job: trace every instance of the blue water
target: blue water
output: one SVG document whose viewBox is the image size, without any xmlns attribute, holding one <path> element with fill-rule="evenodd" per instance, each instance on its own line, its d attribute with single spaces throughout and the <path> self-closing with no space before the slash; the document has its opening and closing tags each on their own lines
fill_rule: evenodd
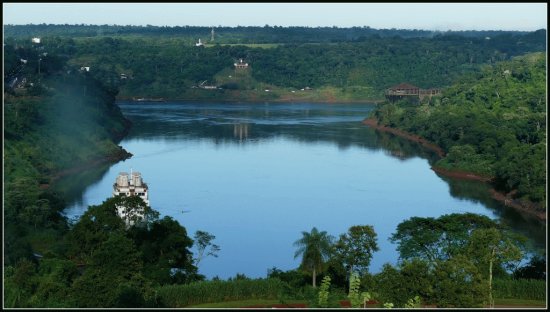
<svg viewBox="0 0 550 312">
<path fill-rule="evenodd" d="M 215 243 L 221 247 L 218 258 L 208 257 L 200 263 L 199 272 L 210 278 L 217 276 L 224 279 L 242 273 L 250 277 L 265 277 L 269 268 L 276 267 L 283 270 L 297 268 L 300 259 L 294 259 L 293 242 L 300 238 L 302 231 L 310 231 L 314 226 L 336 237 L 353 225 L 372 225 L 377 233 L 380 250 L 374 254 L 370 267 L 370 272 L 378 272 L 385 262 L 396 264 L 399 255 L 388 239 L 400 222 L 413 216 L 434 217 L 451 213 L 474 212 L 494 218 L 507 218 L 494 202 L 479 195 L 451 194 L 450 183 L 432 171 L 429 164 L 436 156 L 407 141 L 375 131 L 360 123 L 375 106 L 368 104 L 300 104 L 130 103 L 120 102 L 123 112 L 134 124 L 130 133 L 120 144 L 134 157 L 103 169 L 93 181 L 85 183 L 66 209 L 67 216 L 78 217 L 90 205 L 99 204 L 111 195 L 113 182 L 119 172 L 139 171 L 149 187 L 151 208 L 180 221 L 191 237 L 196 230 L 206 231 L 216 236 Z M 473 189 L 484 188 L 483 184 L 476 184 Z"/>
</svg>

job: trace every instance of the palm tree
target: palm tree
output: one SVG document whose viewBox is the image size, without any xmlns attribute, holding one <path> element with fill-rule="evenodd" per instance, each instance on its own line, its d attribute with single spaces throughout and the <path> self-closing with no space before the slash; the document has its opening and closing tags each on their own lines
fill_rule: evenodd
<svg viewBox="0 0 550 312">
<path fill-rule="evenodd" d="M 311 271 L 313 276 L 312 285 L 316 288 L 316 278 L 317 272 L 320 272 L 326 259 L 330 256 L 331 253 L 332 243 L 335 237 L 328 235 L 326 231 L 319 232 L 314 226 L 310 233 L 303 231 L 302 234 L 302 238 L 294 242 L 294 246 L 298 247 L 294 257 L 296 258 L 302 255 L 302 261 L 301 265 L 306 269 Z"/>
</svg>

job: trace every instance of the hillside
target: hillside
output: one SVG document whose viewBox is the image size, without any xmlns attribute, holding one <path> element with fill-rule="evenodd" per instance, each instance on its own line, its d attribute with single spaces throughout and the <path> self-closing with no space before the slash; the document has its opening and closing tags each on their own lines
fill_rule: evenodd
<svg viewBox="0 0 550 312">
<path fill-rule="evenodd" d="M 130 155 L 117 144 L 130 126 L 115 103 L 115 92 L 107 89 L 91 76 L 67 65 L 57 56 L 37 46 L 17 47 L 6 45 L 5 50 L 4 139 L 4 187 L 5 195 L 4 208 L 5 240 L 6 244 L 5 263 L 11 263 L 21 256 L 28 254 L 49 239 L 52 244 L 68 225 L 59 213 L 64 207 L 62 196 L 48 191 L 49 184 L 63 174 L 102 162 L 117 161 Z M 32 58 L 40 60 L 40 72 L 36 62 L 30 62 Z"/>
<path fill-rule="evenodd" d="M 534 53 L 484 67 L 480 73 L 465 76 L 444 91 L 442 95 L 431 100 L 427 99 L 418 105 L 404 100 L 394 103 L 385 102 L 379 105 L 372 116 L 380 124 L 399 129 L 418 135 L 440 146 L 447 155 L 435 164 L 436 168 L 458 171 L 471 172 L 491 180 L 497 190 L 508 194 L 509 199 L 517 200 L 537 211 L 545 212 L 546 168 L 546 56 L 542 53 Z"/>
<path fill-rule="evenodd" d="M 284 27 L 266 25 L 262 27 L 257 26 L 215 27 L 215 41 L 223 44 L 230 43 L 250 44 L 259 43 L 280 43 L 331 42 L 360 41 L 373 36 L 410 38 L 431 37 L 443 34 L 450 34 L 468 37 L 492 37 L 500 35 L 523 35 L 528 32 L 516 31 L 449 31 L 445 32 L 414 29 L 377 29 L 366 26 L 345 28 L 339 27 L 304 27 L 298 26 Z M 103 25 L 64 25 L 48 24 L 8 25 L 4 28 L 6 37 L 26 38 L 30 36 L 59 36 L 82 37 L 123 36 L 156 36 L 187 38 L 192 43 L 199 38 L 211 38 L 211 27 L 197 26 L 184 26 L 166 27 L 149 25 L 145 26 Z"/>
<path fill-rule="evenodd" d="M 75 67 L 90 66 L 90 74 L 103 83 L 120 89 L 119 98 L 143 97 L 148 98 L 218 100 L 302 100 L 365 101 L 382 99 L 384 90 L 392 85 L 407 82 L 423 88 L 444 87 L 451 85 L 455 78 L 466 73 L 479 72 L 481 65 L 505 60 L 528 52 L 545 51 L 546 30 L 527 33 L 517 32 L 494 32 L 492 37 L 482 32 L 452 32 L 439 34 L 409 36 L 413 31 L 398 32 L 393 36 L 381 36 L 382 30 L 367 36 L 345 35 L 356 32 L 368 32 L 362 29 L 253 28 L 217 29 L 216 38 L 212 43 L 205 28 L 180 28 L 176 27 L 146 28 L 94 26 L 46 27 L 42 32 L 30 26 L 8 26 L 6 33 L 8 42 L 15 45 L 37 34 L 46 34 L 41 39 L 45 48 L 66 58 Z M 250 65 L 248 69 L 236 71 L 233 64 L 242 59 Z M 341 33 L 333 40 L 309 40 L 329 33 Z M 195 46 L 198 31 L 204 32 L 203 46 Z M 72 35 L 85 29 L 96 32 L 88 37 Z M 252 33 L 265 39 L 259 40 L 240 40 L 249 37 Z M 319 92 L 313 95 L 300 92 L 308 88 Z M 212 89 L 200 88 L 201 83 L 217 87 Z M 282 36 L 290 32 L 294 35 Z"/>
</svg>

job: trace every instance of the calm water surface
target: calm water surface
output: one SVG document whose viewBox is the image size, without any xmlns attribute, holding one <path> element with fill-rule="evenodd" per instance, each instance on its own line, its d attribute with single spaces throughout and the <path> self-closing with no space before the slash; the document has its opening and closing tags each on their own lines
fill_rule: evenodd
<svg viewBox="0 0 550 312">
<path fill-rule="evenodd" d="M 268 269 L 274 267 L 284 270 L 296 268 L 300 259 L 294 259 L 293 242 L 300 238 L 302 231 L 310 231 L 314 226 L 336 237 L 353 225 L 373 225 L 378 237 L 380 251 L 375 253 L 370 266 L 371 272 L 378 272 L 385 262 L 396 264 L 399 255 L 388 239 L 400 222 L 413 216 L 434 217 L 451 213 L 473 212 L 502 220 L 528 235 L 535 244 L 544 246 L 545 231 L 543 227 L 501 206 L 487 196 L 486 187 L 483 183 L 458 181 L 438 176 L 429 167 L 436 156 L 413 143 L 371 129 L 360 123 L 375 106 L 367 104 L 293 104 L 135 103 L 119 102 L 122 111 L 134 124 L 130 134 L 119 144 L 134 155 L 128 160 L 87 171 L 60 181 L 59 186 L 68 196 L 70 204 L 65 212 L 70 217 L 78 217 L 91 205 L 97 205 L 111 195 L 114 181 L 119 172 L 140 171 L 149 188 L 152 208 L 179 221 L 187 230 L 190 237 L 197 230 L 204 230 L 216 236 L 215 242 L 221 247 L 218 258 L 209 257 L 200 262 L 199 271 L 208 277 L 228 278 L 242 272 L 250 277 L 265 277 Z"/>
</svg>

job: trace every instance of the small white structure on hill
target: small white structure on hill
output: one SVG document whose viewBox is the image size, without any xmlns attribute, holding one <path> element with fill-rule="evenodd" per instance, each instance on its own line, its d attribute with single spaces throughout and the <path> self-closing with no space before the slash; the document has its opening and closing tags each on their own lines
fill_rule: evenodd
<svg viewBox="0 0 550 312">
<path fill-rule="evenodd" d="M 34 38 L 32 38 L 32 43 L 35 43 L 40 44 L 41 40 L 40 38 L 36 37 Z"/>
<path fill-rule="evenodd" d="M 234 63 L 235 68 L 238 69 L 244 69 L 248 68 L 249 65 L 242 60 L 244 59 L 240 59 L 238 63 Z"/>
<path fill-rule="evenodd" d="M 148 188 L 147 184 L 143 182 L 140 172 L 133 172 L 129 175 L 125 172 L 121 172 L 116 179 L 116 181 L 113 186 L 113 196 L 139 196 L 144 201 L 147 206 L 149 206 L 148 193 Z M 145 219 L 144 211 L 133 211 L 127 207 L 121 206 L 117 206 L 117 212 L 120 217 L 126 221 L 129 226 L 133 225 L 136 218 Z M 129 211 L 131 211 L 131 215 L 129 215 Z"/>
<path fill-rule="evenodd" d="M 195 46 L 200 47 L 198 46 L 202 46 L 205 44 L 202 43 L 200 37 L 198 43 L 195 44 Z"/>
</svg>

